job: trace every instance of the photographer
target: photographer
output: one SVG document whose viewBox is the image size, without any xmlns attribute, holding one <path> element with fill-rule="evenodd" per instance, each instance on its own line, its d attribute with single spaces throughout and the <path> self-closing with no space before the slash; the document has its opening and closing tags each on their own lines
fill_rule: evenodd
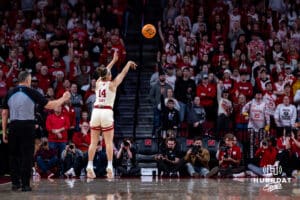
<svg viewBox="0 0 300 200">
<path fill-rule="evenodd" d="M 269 173 L 265 173 L 263 170 L 263 168 L 271 165 L 274 165 L 276 160 L 277 154 L 277 149 L 274 147 L 272 142 L 270 138 L 266 138 L 261 142 L 260 146 L 257 150 L 255 154 L 255 157 L 258 161 L 258 165 L 260 166 L 257 166 L 253 164 L 248 164 L 248 169 L 256 175 L 264 177 L 274 176 L 273 175 Z"/>
<path fill-rule="evenodd" d="M 184 158 L 184 159 L 187 163 L 186 164 L 187 170 L 190 176 L 194 177 L 198 177 L 199 175 L 204 177 L 208 174 L 209 170 L 208 163 L 210 159 L 210 155 L 208 150 L 202 147 L 202 142 L 201 138 L 195 138 L 194 141 L 192 148 L 189 149 L 186 154 Z"/>
<path fill-rule="evenodd" d="M 70 176 L 72 177 L 79 176 L 82 168 L 84 167 L 83 162 L 83 154 L 80 150 L 76 148 L 74 143 L 69 143 L 63 151 L 61 155 L 61 160 L 62 158 L 64 172 L 65 176 L 69 177 Z"/>
<path fill-rule="evenodd" d="M 47 139 L 44 139 L 44 140 L 41 144 L 35 155 L 35 159 L 37 164 L 38 170 L 42 176 L 46 175 L 49 178 L 53 177 L 55 174 L 58 168 L 58 161 L 57 153 L 54 149 L 50 149 L 49 146 Z"/>
<path fill-rule="evenodd" d="M 140 174 L 140 169 L 136 164 L 135 154 L 136 154 L 135 150 L 132 145 L 131 141 L 128 139 L 124 139 L 119 150 L 117 154 L 117 171 L 120 176 L 139 176 Z"/>
<path fill-rule="evenodd" d="M 222 177 L 235 177 L 244 176 L 244 167 L 239 165 L 241 164 L 240 163 L 242 158 L 241 148 L 236 145 L 234 145 L 234 135 L 232 134 L 226 134 L 223 141 L 221 141 L 219 151 L 217 155 L 219 162 L 219 167 L 217 167 L 213 168 L 208 176 L 212 176 L 219 172 Z"/>
<path fill-rule="evenodd" d="M 160 175 L 162 171 L 164 177 L 169 177 L 170 173 L 172 177 L 177 177 L 177 173 L 180 169 L 182 165 L 182 163 L 180 160 L 180 154 L 176 147 L 176 139 L 174 138 L 167 138 L 166 141 L 166 148 L 162 148 L 159 154 L 155 156 L 155 159 L 158 163 L 158 175 Z"/>
</svg>

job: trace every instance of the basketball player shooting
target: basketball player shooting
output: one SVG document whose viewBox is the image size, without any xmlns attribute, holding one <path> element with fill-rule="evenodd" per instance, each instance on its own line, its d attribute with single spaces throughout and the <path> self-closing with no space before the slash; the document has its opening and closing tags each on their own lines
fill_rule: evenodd
<svg viewBox="0 0 300 200">
<path fill-rule="evenodd" d="M 95 153 L 99 139 L 100 132 L 103 135 L 106 146 L 106 151 L 108 163 L 106 170 L 107 174 L 107 178 L 113 178 L 114 176 L 112 163 L 113 157 L 113 147 L 114 127 L 113 110 L 113 106 L 116 94 L 117 87 L 121 84 L 124 78 L 127 74 L 130 68 L 136 69 L 137 65 L 134 61 L 128 61 L 122 71 L 118 74 L 114 80 L 112 80 L 111 69 L 118 60 L 118 54 L 115 50 L 112 61 L 105 67 L 98 67 L 97 70 L 99 77 L 96 83 L 96 99 L 92 113 L 90 122 L 91 132 L 91 141 L 88 152 L 88 164 L 86 169 L 87 173 L 87 177 L 92 179 L 96 178 L 93 168 L 93 162 Z"/>
</svg>

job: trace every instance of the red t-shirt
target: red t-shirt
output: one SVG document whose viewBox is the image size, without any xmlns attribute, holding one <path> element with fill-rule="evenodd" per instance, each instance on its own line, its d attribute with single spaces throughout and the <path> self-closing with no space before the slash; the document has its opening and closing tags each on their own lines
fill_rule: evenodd
<svg viewBox="0 0 300 200">
<path fill-rule="evenodd" d="M 83 152 L 89 151 L 88 150 L 90 142 L 90 133 L 84 134 L 80 132 L 75 132 L 73 135 L 72 141 L 73 141 L 77 148 L 81 150 Z"/>
<path fill-rule="evenodd" d="M 38 85 L 44 92 L 45 94 L 47 91 L 47 90 L 51 85 L 51 80 L 49 76 L 47 75 L 45 76 L 40 74 L 36 74 L 36 76 L 38 80 Z"/>
<path fill-rule="evenodd" d="M 199 84 L 197 87 L 196 91 L 196 95 L 200 97 L 201 101 L 200 102 L 201 105 L 205 107 L 209 106 L 213 106 L 214 105 L 214 101 L 216 97 L 217 93 L 216 85 L 211 83 L 210 83 L 206 86 L 202 84 Z"/>
<path fill-rule="evenodd" d="M 231 148 L 226 152 L 222 151 L 220 151 L 218 160 L 222 160 L 223 159 L 225 154 L 228 154 L 228 157 L 230 157 L 235 160 L 240 160 L 242 159 L 242 155 L 240 147 L 236 146 L 234 146 Z M 223 161 L 221 165 L 222 168 L 226 168 L 230 165 L 236 166 L 238 165 L 230 161 Z"/>
<path fill-rule="evenodd" d="M 300 156 L 300 149 L 291 138 L 290 142 L 291 146 L 291 152 L 294 154 L 298 154 L 299 158 Z M 297 141 L 300 142 L 300 140 Z"/>
<path fill-rule="evenodd" d="M 63 114 L 57 115 L 54 113 L 49 115 L 48 116 L 46 120 L 46 128 L 48 132 L 48 141 L 51 142 L 66 142 L 68 141 L 68 137 L 67 130 L 69 129 L 70 125 L 70 123 L 68 117 Z M 60 140 L 57 136 L 57 135 L 52 132 L 53 129 L 61 129 L 59 128 L 64 128 L 65 130 L 61 132 L 62 137 Z"/>
<path fill-rule="evenodd" d="M 273 165 L 275 163 L 277 154 L 277 151 L 275 147 L 270 147 L 270 146 L 266 149 L 265 149 L 262 147 L 261 147 L 256 151 L 255 156 L 256 157 L 260 158 L 260 161 L 259 166 L 262 167 L 269 165 Z"/>
<path fill-rule="evenodd" d="M 76 116 L 74 108 L 70 106 L 63 106 L 62 109 L 62 113 L 66 116 L 68 117 L 69 121 L 70 127 L 74 128 L 76 125 Z"/>
</svg>

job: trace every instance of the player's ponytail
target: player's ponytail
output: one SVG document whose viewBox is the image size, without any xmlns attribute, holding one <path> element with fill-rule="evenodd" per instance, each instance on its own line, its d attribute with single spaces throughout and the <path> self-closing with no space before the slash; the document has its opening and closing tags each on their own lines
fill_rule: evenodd
<svg viewBox="0 0 300 200">
<path fill-rule="evenodd" d="M 109 70 L 105 67 L 103 66 L 101 66 L 96 69 L 96 70 L 101 79 L 105 79 L 110 72 L 110 70 Z"/>
</svg>

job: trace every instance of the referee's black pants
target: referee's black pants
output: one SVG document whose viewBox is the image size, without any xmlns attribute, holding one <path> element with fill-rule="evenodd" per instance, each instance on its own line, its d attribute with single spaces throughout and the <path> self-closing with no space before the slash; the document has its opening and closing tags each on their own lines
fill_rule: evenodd
<svg viewBox="0 0 300 200">
<path fill-rule="evenodd" d="M 20 179 L 23 187 L 30 186 L 31 171 L 32 167 L 34 148 L 34 141 L 35 127 L 33 121 L 12 121 L 9 126 L 9 136 L 8 134 L 9 148 L 10 162 L 11 180 L 13 185 L 20 185 Z"/>
</svg>

